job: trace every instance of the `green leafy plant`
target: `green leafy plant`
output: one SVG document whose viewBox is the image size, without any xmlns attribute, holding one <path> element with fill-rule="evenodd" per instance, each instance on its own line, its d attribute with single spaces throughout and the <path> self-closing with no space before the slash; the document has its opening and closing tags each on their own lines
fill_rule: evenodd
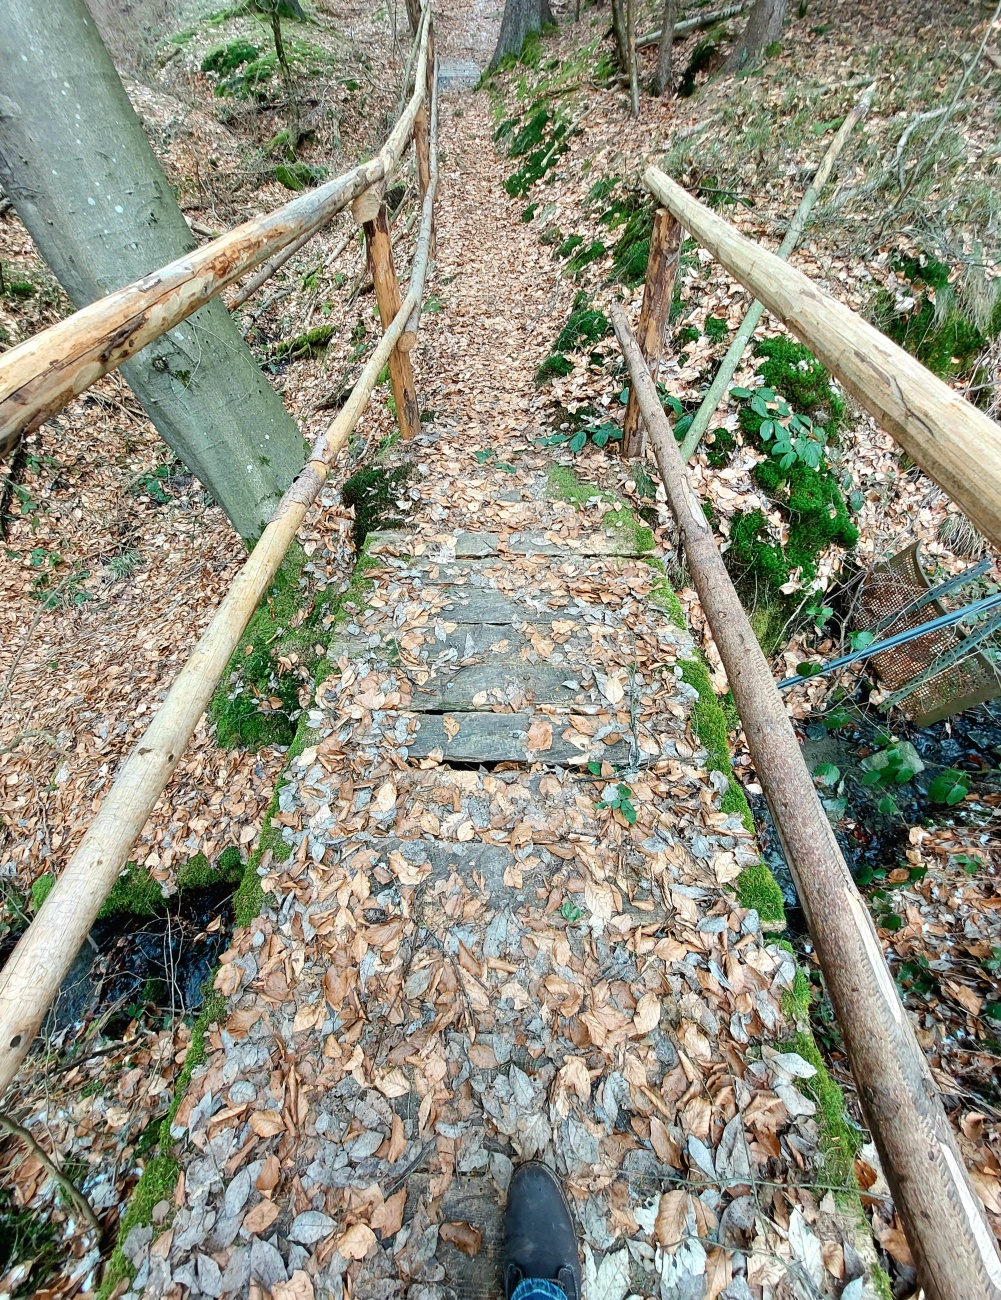
<svg viewBox="0 0 1001 1300">
<path fill-rule="evenodd" d="M 966 874 L 971 875 L 975 875 L 983 868 L 983 861 L 978 855 L 962 853 L 952 856 L 950 861 L 962 867 Z"/>
<path fill-rule="evenodd" d="M 969 793 L 970 785 L 970 776 L 966 773 L 951 768 L 944 771 L 934 778 L 930 784 L 928 790 L 929 797 L 933 802 L 953 806 L 962 802 Z"/>
<path fill-rule="evenodd" d="M 637 817 L 636 809 L 631 800 L 633 792 L 631 788 L 620 782 L 613 788 L 607 787 L 604 796 L 595 806 L 599 810 L 608 809 L 619 812 L 630 826 L 636 823 Z"/>
<path fill-rule="evenodd" d="M 731 396 L 748 401 L 752 411 L 762 418 L 757 433 L 773 455 L 777 457 L 781 468 L 786 471 L 799 460 L 816 470 L 823 460 L 827 433 L 806 414 L 794 412 L 785 400 L 772 388 L 764 387 L 753 390 L 735 386 L 731 391 Z"/>
<path fill-rule="evenodd" d="M 560 913 L 567 922 L 571 924 L 575 923 L 581 919 L 584 915 L 583 910 L 574 905 L 570 900 L 566 900 L 561 906 Z"/>
<path fill-rule="evenodd" d="M 813 772 L 814 780 L 825 787 L 835 787 L 840 780 L 841 776 L 840 770 L 835 764 L 829 763 L 823 763 L 815 767 Z"/>
<path fill-rule="evenodd" d="M 599 424 L 588 424 L 574 432 L 560 431 L 537 441 L 539 446 L 550 446 L 567 445 L 569 450 L 575 454 L 580 454 L 589 443 L 598 448 L 603 448 L 611 441 L 622 440 L 622 429 L 612 421 L 605 421 Z"/>
<path fill-rule="evenodd" d="M 890 745 L 862 761 L 863 774 L 861 781 L 862 785 L 890 787 L 907 783 L 925 767 L 911 745 L 904 743 Z"/>
</svg>

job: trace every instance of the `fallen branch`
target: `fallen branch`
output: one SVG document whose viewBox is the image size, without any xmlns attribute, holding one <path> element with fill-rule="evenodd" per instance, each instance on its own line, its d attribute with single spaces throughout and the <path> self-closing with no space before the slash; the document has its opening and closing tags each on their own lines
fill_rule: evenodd
<svg viewBox="0 0 1001 1300">
<path fill-rule="evenodd" d="M 950 106 L 945 106 L 916 115 L 902 133 L 895 150 L 894 165 L 897 172 L 898 184 L 901 191 L 905 189 L 904 152 L 913 132 L 924 122 L 938 118 L 950 112 L 954 113 L 968 107 L 968 104 L 959 104 L 950 110 Z"/>
<path fill-rule="evenodd" d="M 307 232 L 270 260 L 248 280 L 229 303 L 229 310 L 233 311 L 240 307 L 305 245 L 319 232 L 318 228 Z M 344 240 L 334 255 L 336 256 L 345 247 L 353 231 Z"/>
<path fill-rule="evenodd" d="M 28 1130 L 5 1115 L 0 1114 L 0 1129 L 20 1139 L 49 1174 L 86 1220 L 90 1228 L 95 1233 L 97 1244 L 103 1240 L 103 1229 L 92 1206 L 87 1198 L 58 1166 Z"/>
<path fill-rule="evenodd" d="M 705 28 L 730 18 L 738 16 L 751 7 L 751 3 L 738 3 L 715 11 L 677 22 L 673 28 L 674 39 L 685 36 L 696 30 Z M 648 33 L 636 40 L 636 50 L 660 44 L 661 32 L 659 29 Z"/>
<path fill-rule="evenodd" d="M 708 427 L 744 354 L 764 311 L 761 301 L 754 301 L 746 314 L 686 434 L 681 450 L 682 461 L 688 461 Z M 831 143 L 791 222 L 784 238 L 776 253 L 779 258 L 786 259 L 800 238 L 818 198 L 850 133 L 871 107 L 875 86 L 869 85 L 845 119 Z"/>
<path fill-rule="evenodd" d="M 809 927 L 857 1087 L 864 1115 L 875 1140 L 926 1294 L 936 1300 L 983 1300 L 1001 1295 L 1001 1261 L 926 1061 L 903 1006 L 866 905 L 854 883 L 818 794 L 767 662 L 729 576 L 698 497 L 694 493 L 654 383 L 621 306 L 613 304 L 610 313 L 654 449 L 668 503 L 676 521 L 690 571 L 729 681 L 758 779 L 765 794 Z"/>
</svg>

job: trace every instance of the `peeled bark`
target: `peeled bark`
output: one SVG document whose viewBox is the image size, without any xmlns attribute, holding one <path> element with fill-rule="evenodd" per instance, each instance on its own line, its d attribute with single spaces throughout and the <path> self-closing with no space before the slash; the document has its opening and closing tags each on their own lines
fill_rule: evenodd
<svg viewBox="0 0 1001 1300">
<path fill-rule="evenodd" d="M 739 43 L 732 52 L 726 66 L 726 71 L 738 71 L 759 61 L 767 47 L 781 38 L 782 27 L 786 16 L 787 0 L 756 0 Z"/>
<path fill-rule="evenodd" d="M 673 80 L 672 55 L 676 18 L 677 0 L 665 0 L 662 28 L 660 37 L 658 62 L 653 89 L 655 95 L 662 96 L 665 91 L 672 88 Z"/>
<path fill-rule="evenodd" d="M 508 54 L 520 55 L 525 38 L 530 34 L 540 32 L 555 21 L 548 0 L 506 0 L 499 37 L 490 65 L 492 69 Z"/>
<path fill-rule="evenodd" d="M 196 247 L 192 235 L 82 0 L 4 0 L 0 16 L 0 181 L 38 248 L 78 309 L 153 271 Z M 222 302 L 216 299 L 163 336 L 122 367 L 126 377 L 159 433 L 213 496 L 244 539 L 258 536 L 303 461 L 302 436 L 252 355 Z"/>
</svg>

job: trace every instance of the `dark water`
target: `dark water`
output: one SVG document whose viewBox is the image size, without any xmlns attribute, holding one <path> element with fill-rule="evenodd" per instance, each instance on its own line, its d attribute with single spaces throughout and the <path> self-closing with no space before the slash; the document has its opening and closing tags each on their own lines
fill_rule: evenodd
<svg viewBox="0 0 1001 1300">
<path fill-rule="evenodd" d="M 797 724 L 806 762 L 812 773 L 820 764 L 833 764 L 841 774 L 835 787 L 822 787 L 819 791 L 852 875 L 869 877 L 863 868 L 888 870 L 902 864 L 911 826 L 944 824 L 986 828 L 996 811 L 982 802 L 983 795 L 1001 791 L 1001 707 L 979 707 L 920 731 L 901 721 L 893 730 L 893 740 L 909 742 L 926 767 L 905 783 L 887 787 L 863 785 L 863 760 L 886 746 L 888 729 L 880 716 L 849 701 Z M 791 932 L 805 934 L 805 920 L 765 800 L 760 796 L 752 800 L 763 855 L 785 895 Z M 929 786 L 946 768 L 965 773 L 970 777 L 970 796 L 952 808 L 929 798 Z M 892 795 L 897 810 L 884 812 L 878 805 L 887 794 Z"/>
<path fill-rule="evenodd" d="M 145 1015 L 149 1017 L 187 1015 L 198 1010 L 204 999 L 203 988 L 227 944 L 232 927 L 232 885 L 222 885 L 208 889 L 187 891 L 171 900 L 167 911 L 153 916 L 122 913 L 96 922 L 62 986 L 46 1025 L 46 1033 L 63 1035 L 105 1016 L 104 1034 L 111 1038 L 121 1034 L 132 1019 Z M 19 935 L 11 933 L 0 946 L 0 964 L 6 961 Z"/>
</svg>

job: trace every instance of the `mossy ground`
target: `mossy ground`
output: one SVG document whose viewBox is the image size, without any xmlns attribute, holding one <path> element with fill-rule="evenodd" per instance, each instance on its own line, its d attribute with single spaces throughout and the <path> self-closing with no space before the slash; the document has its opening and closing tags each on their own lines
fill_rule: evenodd
<svg viewBox="0 0 1001 1300">
<path fill-rule="evenodd" d="M 397 502 L 404 493 L 414 470 L 413 464 L 408 460 L 393 466 L 378 463 L 360 468 L 346 480 L 342 488 L 342 501 L 354 509 L 353 539 L 356 547 L 361 548 L 370 532 L 402 526 L 403 520 L 398 514 Z"/>
<path fill-rule="evenodd" d="M 335 596 L 311 592 L 308 575 L 304 571 L 308 559 L 298 543 L 293 543 L 274 579 L 273 584 L 252 617 L 210 706 L 210 717 L 215 724 L 218 742 L 225 747 L 241 746 L 258 750 L 270 744 L 289 745 L 294 737 L 300 709 L 299 695 L 322 651 L 328 632 L 323 625 Z"/>
<path fill-rule="evenodd" d="M 613 509 L 607 511 L 602 515 L 601 525 L 604 530 L 620 538 L 628 544 L 632 553 L 642 555 L 652 550 L 654 545 L 654 537 L 651 529 L 638 520 L 626 502 L 614 492 L 605 491 L 579 478 L 569 466 L 555 465 L 549 469 L 548 478 L 550 493 L 554 498 L 573 503 L 579 509 L 584 510 L 589 502 L 597 498 L 612 505 Z"/>
</svg>

